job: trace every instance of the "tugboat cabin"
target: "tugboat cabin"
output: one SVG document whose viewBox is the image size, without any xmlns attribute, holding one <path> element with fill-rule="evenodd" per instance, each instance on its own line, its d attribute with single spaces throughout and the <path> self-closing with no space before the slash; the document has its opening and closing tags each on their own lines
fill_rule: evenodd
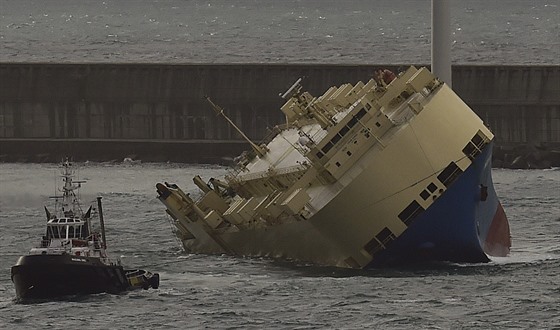
<svg viewBox="0 0 560 330">
<path fill-rule="evenodd" d="M 92 233 L 90 227 L 89 221 L 72 216 L 72 212 L 65 212 L 65 217 L 58 218 L 53 216 L 48 220 L 47 225 L 46 233 L 41 242 L 41 246 L 31 250 L 31 254 L 69 254 L 77 256 L 90 257 L 106 257 L 102 247 L 101 239 L 97 233 Z"/>
<path fill-rule="evenodd" d="M 52 239 L 86 239 L 89 235 L 89 229 L 86 221 L 82 221 L 81 219 L 68 217 L 69 218 L 54 218 L 49 220 L 47 224 L 47 231 L 45 239 L 48 243 Z"/>
</svg>

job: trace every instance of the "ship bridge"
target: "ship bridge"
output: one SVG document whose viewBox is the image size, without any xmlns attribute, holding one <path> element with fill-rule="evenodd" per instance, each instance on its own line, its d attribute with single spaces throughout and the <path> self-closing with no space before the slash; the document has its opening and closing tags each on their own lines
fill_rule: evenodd
<svg viewBox="0 0 560 330">
<path fill-rule="evenodd" d="M 46 235 L 45 240 L 48 241 L 52 239 L 62 239 L 81 238 L 85 238 L 89 236 L 89 229 L 87 225 L 87 222 L 82 220 L 82 219 L 70 217 L 64 217 L 62 218 L 54 218 L 49 220 L 47 224 L 47 231 Z"/>
</svg>

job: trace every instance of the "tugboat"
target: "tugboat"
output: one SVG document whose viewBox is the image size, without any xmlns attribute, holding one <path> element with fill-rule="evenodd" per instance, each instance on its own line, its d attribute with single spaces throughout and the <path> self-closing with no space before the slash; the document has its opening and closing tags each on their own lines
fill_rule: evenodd
<svg viewBox="0 0 560 330">
<path fill-rule="evenodd" d="M 252 148 L 235 159 L 235 167 L 221 180 L 211 178 L 207 181 L 195 175 L 193 182 L 201 190 L 198 198 L 188 195 L 174 183 L 156 183 L 158 197 L 174 220 L 176 232 L 185 250 L 192 253 L 227 254 L 243 256 L 262 256 L 310 262 L 323 265 L 362 269 L 389 265 L 436 261 L 469 262 L 489 262 L 489 256 L 507 256 L 511 245 L 508 220 L 493 186 L 491 164 L 494 136 L 479 117 L 442 81 L 425 68 L 412 67 L 396 75 L 381 69 L 370 81 L 332 87 L 317 97 L 303 90 L 300 78 L 281 96 L 287 101 L 281 108 L 287 123 L 275 128 L 272 135 L 260 144 L 253 143 L 225 115 L 223 110 L 209 99 L 211 106 L 245 137 Z"/>
<path fill-rule="evenodd" d="M 17 299 L 22 300 L 55 298 L 63 296 L 102 293 L 117 293 L 136 288 L 159 288 L 159 274 L 140 270 L 125 270 L 120 261 L 114 262 L 108 258 L 101 197 L 97 197 L 97 211 L 92 204 L 84 214 L 82 210 L 79 195 L 79 189 L 84 181 L 73 181 L 74 172 L 71 167 L 71 163 L 67 160 L 62 163 L 61 172 L 64 184 L 61 190 L 62 195 L 53 197 L 55 201 L 55 208 L 53 214 L 45 207 L 47 222 L 46 234 L 42 238 L 40 245 L 31 249 L 28 255 L 20 257 L 15 266 L 11 267 L 11 277 L 15 287 Z M 99 221 L 100 232 L 94 228 L 92 222 L 95 212 Z"/>
</svg>

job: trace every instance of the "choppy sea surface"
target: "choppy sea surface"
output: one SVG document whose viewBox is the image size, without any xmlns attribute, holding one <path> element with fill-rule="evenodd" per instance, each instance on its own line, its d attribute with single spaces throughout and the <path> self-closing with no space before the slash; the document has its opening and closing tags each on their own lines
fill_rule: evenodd
<svg viewBox="0 0 560 330">
<path fill-rule="evenodd" d="M 365 64 L 430 64 L 431 0 L 227 0 L 108 0 L 100 1 L 50 0 L 0 0 L 0 62 L 135 62 L 168 63 L 328 63 Z M 458 64 L 560 64 L 560 2 L 556 0 L 455 0 L 451 2 L 452 62 Z"/>
<path fill-rule="evenodd" d="M 162 274 L 159 290 L 135 291 L 119 295 L 102 294 L 34 304 L 19 304 L 14 301 L 15 292 L 10 279 L 10 268 L 18 258 L 39 242 L 45 223 L 43 205 L 47 205 L 59 178 L 57 164 L 22 164 L 2 163 L 0 170 L 0 329 L 174 329 L 196 328 L 225 329 L 541 329 L 560 329 L 560 169 L 540 170 L 494 170 L 495 184 L 510 221 L 513 245 L 510 257 L 495 258 L 488 264 L 442 264 L 408 268 L 357 271 L 263 259 L 185 254 L 171 232 L 171 225 L 162 205 L 156 198 L 154 183 L 164 181 L 175 182 L 194 194 L 192 176 L 199 174 L 204 178 L 219 177 L 227 172 L 224 167 L 177 164 L 79 163 L 78 178 L 88 181 L 81 190 L 83 202 L 94 202 L 97 195 L 102 196 L 110 254 L 127 266 L 144 268 Z"/>
<path fill-rule="evenodd" d="M 495 185 L 510 221 L 513 242 L 512 255 L 483 264 L 441 264 L 415 268 L 354 271 L 264 259 L 185 254 L 171 232 L 172 226 L 163 206 L 156 198 L 155 182 L 174 182 L 194 193 L 190 179 L 197 173 L 206 178 L 225 174 L 225 167 L 171 164 L 81 163 L 79 177 L 88 181 L 82 190 L 83 202 L 93 202 L 98 194 L 103 197 L 110 255 L 128 266 L 144 268 L 162 274 L 159 290 L 136 291 L 118 295 L 102 294 L 30 305 L 15 303 L 9 268 L 38 241 L 44 230 L 44 209 L 55 189 L 58 171 L 57 164 L 0 164 L 0 329 L 58 329 L 77 328 L 100 329 L 171 329 L 176 328 L 277 329 L 560 329 L 560 170 L 494 170 Z M 195 63 L 430 63 L 430 0 L 283 0 L 202 1 L 198 0 L 124 0 L 86 1 L 64 0 L 0 0 L 0 62 L 80 63 L 84 62 Z M 454 64 L 560 64 L 560 2 L 556 0 L 469 0 L 452 2 L 452 55 Z"/>
</svg>

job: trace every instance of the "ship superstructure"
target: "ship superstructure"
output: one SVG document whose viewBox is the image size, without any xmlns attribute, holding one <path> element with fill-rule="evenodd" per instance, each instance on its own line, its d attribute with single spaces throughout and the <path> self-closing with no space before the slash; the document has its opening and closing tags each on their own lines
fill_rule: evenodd
<svg viewBox="0 0 560 330">
<path fill-rule="evenodd" d="M 355 268 L 424 260 L 444 260 L 477 262 L 488 261 L 487 255 L 506 256 L 511 246 L 507 219 L 494 190 L 491 175 L 491 159 L 493 135 L 476 114 L 445 84 L 440 81 L 425 68 L 410 68 L 396 76 L 381 70 L 375 79 L 331 88 L 317 98 L 303 90 L 299 79 L 282 97 L 287 100 L 281 109 L 286 117 L 286 124 L 275 128 L 274 135 L 260 145 L 251 143 L 252 149 L 236 159 L 237 167 L 221 180 L 212 178 L 207 182 L 196 176 L 193 182 L 200 188 L 202 196 L 196 200 L 175 185 L 157 183 L 157 191 L 177 227 L 177 234 L 186 250 L 195 253 L 226 253 L 235 255 L 266 256 L 314 262 L 319 264 Z"/>
</svg>

